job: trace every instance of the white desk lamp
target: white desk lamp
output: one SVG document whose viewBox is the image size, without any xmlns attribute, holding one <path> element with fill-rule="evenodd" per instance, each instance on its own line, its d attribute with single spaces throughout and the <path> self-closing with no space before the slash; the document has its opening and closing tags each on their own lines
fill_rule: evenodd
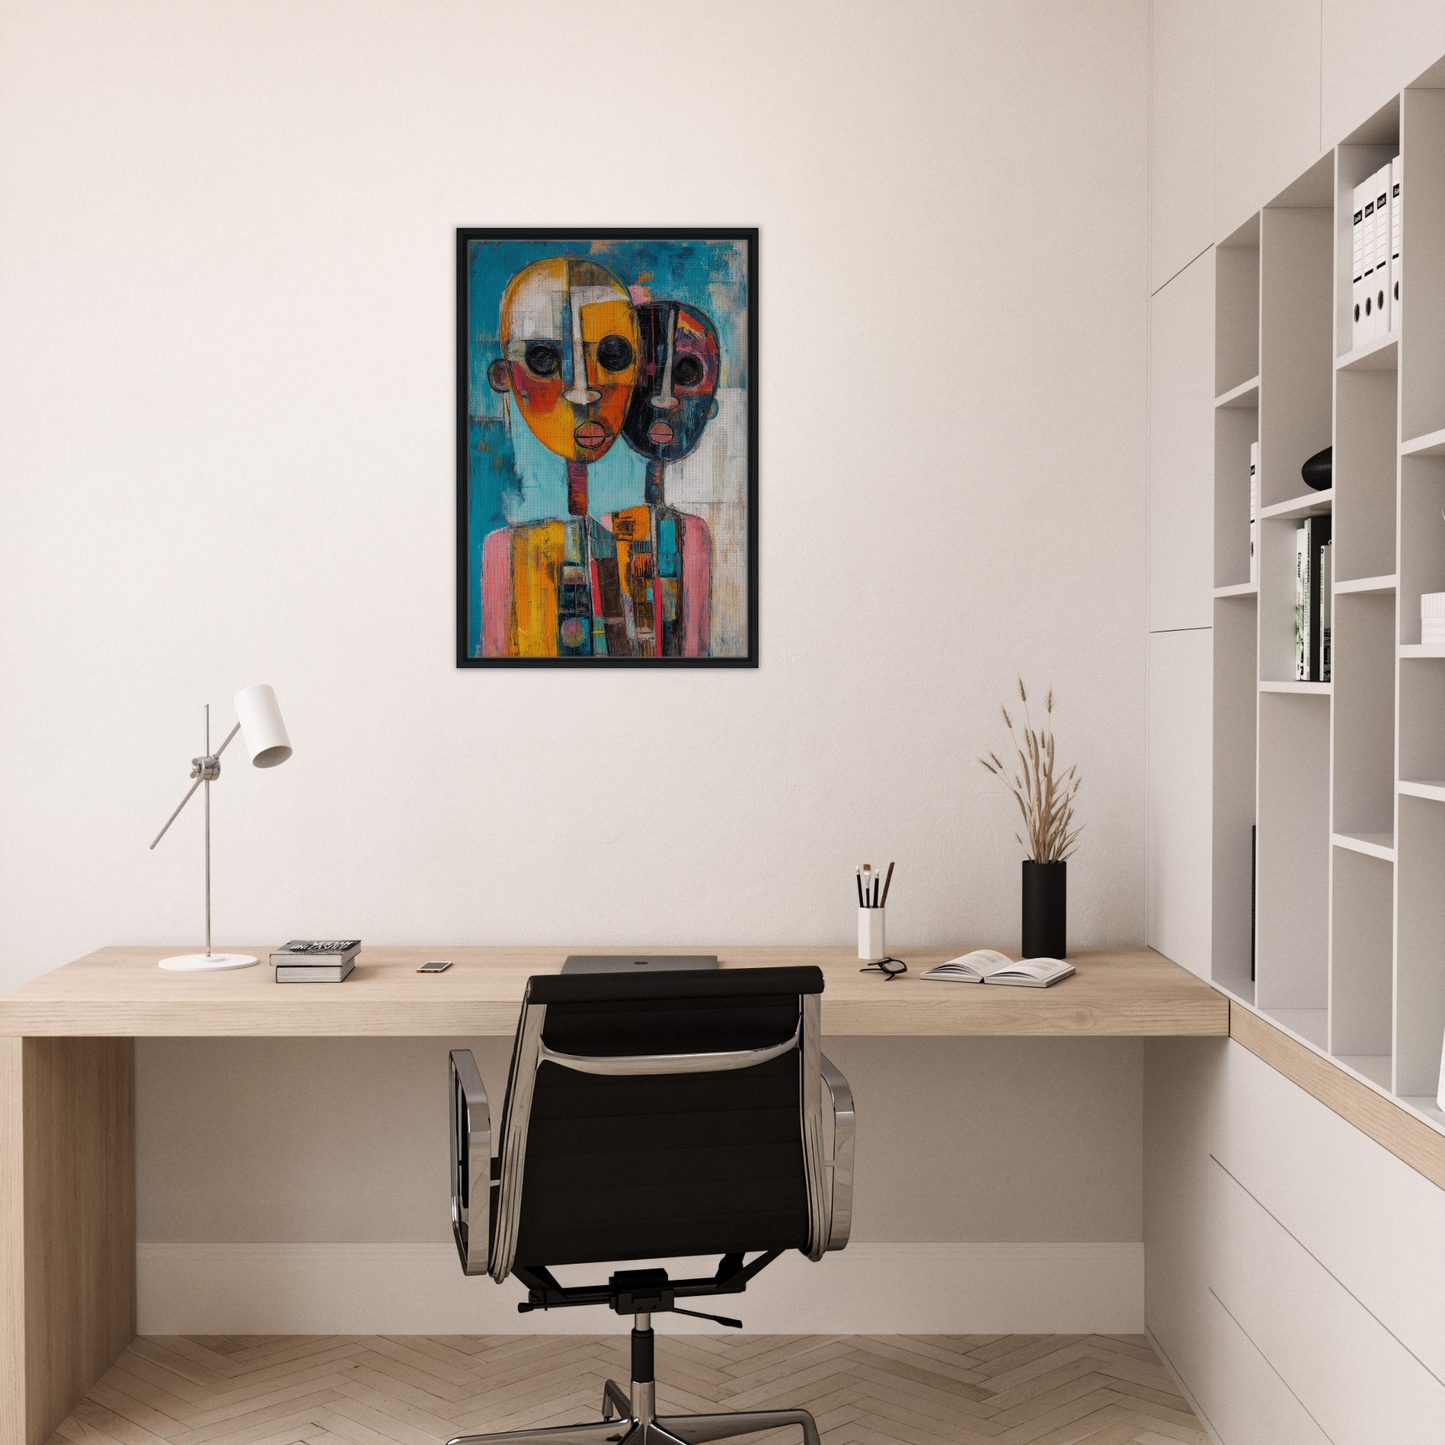
<svg viewBox="0 0 1445 1445">
<path fill-rule="evenodd" d="M 159 961 L 160 968 L 175 971 L 213 971 L 251 966 L 258 962 L 255 956 L 211 952 L 210 784 L 220 776 L 220 757 L 239 730 L 254 767 L 271 768 L 289 759 L 293 752 L 272 686 L 264 684 L 249 686 L 236 694 L 234 701 L 238 721 L 214 755 L 210 751 L 209 704 L 205 705 L 205 743 L 203 755 L 192 759 L 191 778 L 196 780 L 149 847 L 154 849 L 199 786 L 204 785 L 205 815 L 205 903 L 206 953 L 169 957 Z"/>
</svg>

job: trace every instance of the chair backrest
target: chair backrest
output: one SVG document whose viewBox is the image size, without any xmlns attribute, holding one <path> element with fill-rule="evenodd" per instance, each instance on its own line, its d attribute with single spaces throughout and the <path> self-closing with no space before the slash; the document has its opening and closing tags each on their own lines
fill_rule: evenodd
<svg viewBox="0 0 1445 1445">
<path fill-rule="evenodd" d="M 530 979 L 518 1028 L 503 1115 L 490 1273 L 500 1281 L 516 1266 L 539 1267 L 797 1247 L 816 1259 L 826 1248 L 830 1222 L 824 1192 L 820 1106 L 819 1016 L 823 979 L 817 968 L 786 967 L 647 974 L 548 975 Z"/>
</svg>

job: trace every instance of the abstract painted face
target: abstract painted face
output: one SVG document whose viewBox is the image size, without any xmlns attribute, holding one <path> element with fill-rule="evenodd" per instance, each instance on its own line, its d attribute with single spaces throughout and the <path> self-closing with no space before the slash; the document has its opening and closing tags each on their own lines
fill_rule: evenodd
<svg viewBox="0 0 1445 1445">
<path fill-rule="evenodd" d="M 695 447 L 716 407 L 715 396 L 720 374 L 720 353 L 717 334 L 709 318 L 700 310 L 684 303 L 663 300 L 645 302 L 636 308 L 641 345 L 636 384 L 623 427 L 625 439 L 640 454 L 660 461 L 674 461 L 683 458 Z"/>
<path fill-rule="evenodd" d="M 501 357 L 488 365 L 489 383 L 499 392 L 510 390 L 527 425 L 545 448 L 570 461 L 595 462 L 609 450 L 621 429 L 637 373 L 638 323 L 627 291 L 615 277 L 592 261 L 553 257 L 532 263 L 513 276 L 502 298 L 500 316 Z"/>
</svg>

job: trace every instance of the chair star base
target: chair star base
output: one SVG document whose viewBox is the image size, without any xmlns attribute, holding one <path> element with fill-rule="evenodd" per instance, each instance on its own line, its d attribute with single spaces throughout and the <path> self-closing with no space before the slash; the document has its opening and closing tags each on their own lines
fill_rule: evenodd
<svg viewBox="0 0 1445 1445">
<path fill-rule="evenodd" d="M 802 1429 L 804 1445 L 821 1445 L 813 1415 L 804 1410 L 749 1411 L 660 1417 L 655 1414 L 655 1381 L 653 1369 L 653 1335 L 649 1313 L 638 1312 L 632 1333 L 633 1373 L 645 1377 L 632 1381 L 630 1394 L 611 1378 L 604 1383 L 601 1421 L 574 1425 L 454 1437 L 447 1445 L 704 1445 L 795 1425 Z"/>
<path fill-rule="evenodd" d="M 644 1418 L 634 1410 L 630 1398 L 614 1380 L 606 1382 L 602 1421 L 565 1426 L 454 1437 L 447 1445 L 703 1445 L 794 1425 L 802 1429 L 804 1445 L 821 1445 L 814 1417 L 806 1410 L 778 1410 Z M 615 1418 L 610 1415 L 614 1407 L 621 1412 Z M 634 1397 L 644 1393 L 634 1386 Z"/>
</svg>

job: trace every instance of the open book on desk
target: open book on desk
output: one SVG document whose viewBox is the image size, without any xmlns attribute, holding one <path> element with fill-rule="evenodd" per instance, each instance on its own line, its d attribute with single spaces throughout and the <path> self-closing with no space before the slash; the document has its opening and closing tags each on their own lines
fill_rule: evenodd
<svg viewBox="0 0 1445 1445">
<path fill-rule="evenodd" d="M 1016 961 L 995 950 L 976 950 L 929 969 L 920 975 L 922 979 L 929 980 L 995 984 L 1044 988 L 1074 974 L 1075 970 L 1071 964 L 1055 958 L 1038 958 Z"/>
</svg>

